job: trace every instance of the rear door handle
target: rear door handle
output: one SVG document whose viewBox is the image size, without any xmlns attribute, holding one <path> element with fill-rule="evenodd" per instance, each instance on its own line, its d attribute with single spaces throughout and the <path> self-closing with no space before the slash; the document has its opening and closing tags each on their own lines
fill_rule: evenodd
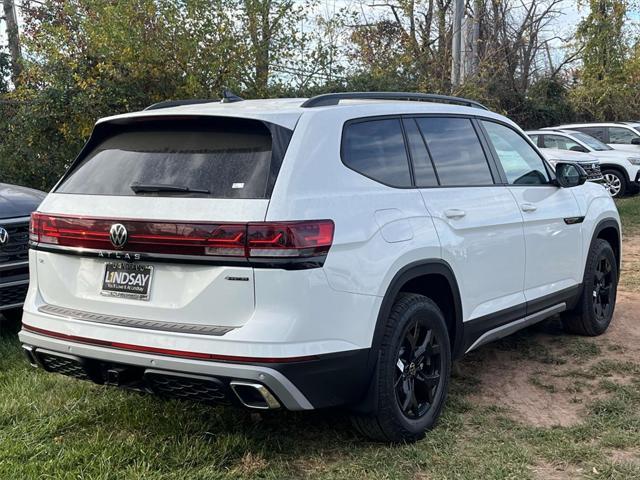
<svg viewBox="0 0 640 480">
<path fill-rule="evenodd" d="M 448 209 L 444 211 L 446 217 L 452 219 L 457 219 L 462 218 L 466 216 L 466 212 L 464 210 L 458 209 Z"/>
<path fill-rule="evenodd" d="M 537 206 L 533 204 L 527 203 L 523 203 L 525 204 L 521 204 L 521 208 L 523 212 L 534 212 L 537 210 Z"/>
</svg>

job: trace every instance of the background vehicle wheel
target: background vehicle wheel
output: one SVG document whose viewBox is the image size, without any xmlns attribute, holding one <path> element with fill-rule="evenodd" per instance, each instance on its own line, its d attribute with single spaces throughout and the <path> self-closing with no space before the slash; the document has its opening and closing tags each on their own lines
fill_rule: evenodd
<svg viewBox="0 0 640 480">
<path fill-rule="evenodd" d="M 604 240 L 597 239 L 589 253 L 585 273 L 582 295 L 575 310 L 567 313 L 563 316 L 563 322 L 567 330 L 572 333 L 589 336 L 598 336 L 606 331 L 613 317 L 616 302 L 618 278 L 618 264 L 613 250 L 610 244 Z"/>
<path fill-rule="evenodd" d="M 360 432 L 373 440 L 397 443 L 415 441 L 423 437 L 426 431 L 432 428 L 440 414 L 446 398 L 451 368 L 451 357 L 449 337 L 443 314 L 433 301 L 421 295 L 401 293 L 395 302 L 386 324 L 380 351 L 378 368 L 373 380 L 374 384 L 371 390 L 376 409 L 373 414 L 366 416 L 353 416 L 353 423 Z"/>
<path fill-rule="evenodd" d="M 623 197 L 627 193 L 628 187 L 626 179 L 623 174 L 622 174 L 616 170 L 603 170 L 603 176 L 605 181 L 605 185 L 609 192 L 613 198 L 618 198 Z"/>
</svg>

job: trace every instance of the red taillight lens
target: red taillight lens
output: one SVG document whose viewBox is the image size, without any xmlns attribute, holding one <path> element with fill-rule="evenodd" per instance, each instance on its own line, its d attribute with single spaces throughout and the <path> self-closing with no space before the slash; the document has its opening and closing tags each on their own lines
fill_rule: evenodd
<svg viewBox="0 0 640 480">
<path fill-rule="evenodd" d="M 39 224 L 40 214 L 36 212 L 32 212 L 30 220 L 29 233 L 29 240 L 33 242 L 39 242 Z"/>
<path fill-rule="evenodd" d="M 110 238 L 110 228 L 116 223 L 121 223 L 127 229 L 126 243 L 121 248 L 128 251 L 164 254 L 245 256 L 246 224 L 212 224 L 161 222 L 151 222 L 134 220 L 120 221 L 101 219 L 55 216 L 38 214 L 32 218 L 32 240 L 44 244 L 104 250 L 115 250 Z"/>
<path fill-rule="evenodd" d="M 334 224 L 331 220 L 288 222 L 260 222 L 245 224 L 184 223 L 132 220 L 117 220 L 48 215 L 39 213 L 32 213 L 30 229 L 30 240 L 37 243 L 80 248 L 103 250 L 116 250 L 111 241 L 110 230 L 114 224 L 122 224 L 126 230 L 126 241 L 121 249 L 132 252 L 180 255 L 279 258 L 325 256 L 333 242 Z"/>
<path fill-rule="evenodd" d="M 247 248 L 249 257 L 309 257 L 327 254 L 333 240 L 334 224 L 329 220 L 314 221 L 273 223 L 249 223 L 247 234 Z"/>
</svg>

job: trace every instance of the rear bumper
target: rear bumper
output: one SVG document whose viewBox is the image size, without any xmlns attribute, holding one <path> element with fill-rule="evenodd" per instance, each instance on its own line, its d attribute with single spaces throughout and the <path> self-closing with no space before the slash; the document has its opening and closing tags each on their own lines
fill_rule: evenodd
<svg viewBox="0 0 640 480">
<path fill-rule="evenodd" d="M 368 349 L 337 353 L 298 362 L 263 364 L 244 364 L 175 357 L 86 344 L 48 336 L 23 329 L 18 335 L 31 364 L 51 372 L 60 373 L 102 384 L 108 384 L 176 397 L 219 403 L 241 403 L 254 408 L 276 408 L 281 406 L 289 410 L 304 410 L 356 403 L 364 394 L 370 378 L 367 372 Z M 249 406 L 236 392 L 236 384 L 263 388 L 277 401 L 271 406 Z M 165 388 L 170 382 L 171 388 Z"/>
</svg>

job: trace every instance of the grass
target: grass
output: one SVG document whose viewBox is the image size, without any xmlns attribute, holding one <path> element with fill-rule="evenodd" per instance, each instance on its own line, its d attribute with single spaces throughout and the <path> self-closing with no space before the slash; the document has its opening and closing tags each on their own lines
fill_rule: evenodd
<svg viewBox="0 0 640 480">
<path fill-rule="evenodd" d="M 630 234 L 636 234 L 640 233 L 640 196 L 634 196 L 616 200 L 616 204 L 623 224 L 623 228 L 625 235 Z"/>
<path fill-rule="evenodd" d="M 566 478 L 609 479 L 640 479 L 640 456 L 634 454 L 640 444 L 640 364 L 608 358 L 618 352 L 615 346 L 596 340 L 556 335 L 541 343 L 530 330 L 484 348 L 464 359 L 453 380 L 450 395 L 439 425 L 424 440 L 412 445 L 388 446 L 371 443 L 357 436 L 351 429 L 346 413 L 336 410 L 308 413 L 277 412 L 256 417 L 242 410 L 171 401 L 91 384 L 31 369 L 22 358 L 15 332 L 0 330 L 0 480 L 25 479 L 270 479 L 512 479 L 547 478 L 557 467 L 565 471 Z M 578 423 L 568 427 L 536 427 L 514 416 L 508 408 L 474 402 L 474 394 L 481 386 L 475 373 L 487 368 L 484 360 L 497 353 L 508 354 L 512 359 L 535 364 L 536 372 L 528 381 L 547 395 L 571 395 L 584 411 Z M 618 201 L 626 231 L 640 228 L 640 198 Z M 569 381 L 567 389 L 557 388 L 557 381 Z"/>
</svg>

